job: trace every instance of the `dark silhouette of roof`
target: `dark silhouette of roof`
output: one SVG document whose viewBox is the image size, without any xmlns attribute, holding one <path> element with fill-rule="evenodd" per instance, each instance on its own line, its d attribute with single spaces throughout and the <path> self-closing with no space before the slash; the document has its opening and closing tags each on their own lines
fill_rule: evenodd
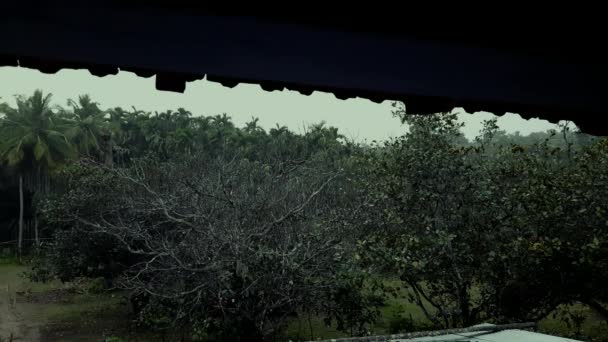
<svg viewBox="0 0 608 342">
<path fill-rule="evenodd" d="M 284 3 L 263 8 L 244 5 L 187 5 L 182 1 L 162 2 L 121 1 L 93 2 L 84 4 L 58 5 L 52 1 L 34 5 L 21 2 L 6 4 L 0 30 L 5 38 L 0 46 L 0 65 L 18 65 L 52 73 L 64 68 L 84 68 L 99 76 L 118 73 L 118 69 L 132 71 L 143 77 L 156 75 L 157 89 L 183 92 L 186 82 L 204 78 L 230 86 L 243 82 L 260 84 L 266 90 L 292 89 L 307 94 L 317 91 L 332 92 L 339 98 L 362 97 L 378 102 L 385 100 L 403 100 L 411 113 L 430 113 L 464 107 L 467 111 L 516 112 L 527 118 L 538 117 L 554 122 L 570 119 L 588 134 L 605 135 L 608 131 L 601 123 L 608 72 L 602 25 L 601 11 L 588 11 L 584 16 L 571 7 L 557 14 L 554 8 L 534 11 L 530 8 L 512 9 L 495 5 L 491 8 L 478 7 L 475 12 L 433 4 L 436 8 L 422 9 L 411 4 L 391 4 L 341 5 L 336 9 L 300 2 Z"/>
</svg>

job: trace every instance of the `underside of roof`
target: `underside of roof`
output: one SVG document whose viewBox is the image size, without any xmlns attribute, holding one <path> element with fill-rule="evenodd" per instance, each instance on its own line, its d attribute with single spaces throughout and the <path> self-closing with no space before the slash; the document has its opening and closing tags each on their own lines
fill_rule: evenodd
<svg viewBox="0 0 608 342">
<path fill-rule="evenodd" d="M 143 77 L 156 76 L 156 87 L 161 90 L 184 92 L 186 82 L 205 78 L 231 87 L 241 83 L 258 83 L 266 90 L 295 90 L 307 95 L 315 91 L 331 92 L 341 99 L 360 97 L 379 102 L 386 100 L 404 101 L 409 112 L 423 114 L 449 110 L 462 106 L 467 112 L 488 111 L 500 115 L 506 112 L 518 113 L 525 118 L 537 117 L 551 121 L 571 120 L 587 133 L 608 136 L 608 128 L 601 125 L 608 72 L 607 53 L 599 48 L 602 34 L 598 21 L 588 18 L 574 29 L 558 19 L 547 25 L 534 16 L 535 27 L 521 17 L 500 20 L 483 14 L 466 17 L 453 15 L 448 17 L 418 15 L 414 12 L 401 13 L 395 9 L 384 8 L 381 17 L 368 9 L 338 14 L 320 10 L 300 11 L 295 3 L 290 14 L 279 15 L 260 10 L 239 12 L 181 5 L 177 2 L 161 6 L 136 2 L 128 6 L 113 1 L 102 4 L 60 6 L 49 2 L 29 8 L 22 4 L 9 6 L 0 24 L 4 39 L 0 45 L 0 66 L 21 66 L 52 74 L 63 68 L 89 70 L 95 76 L 115 74 L 120 70 L 132 71 Z"/>
</svg>

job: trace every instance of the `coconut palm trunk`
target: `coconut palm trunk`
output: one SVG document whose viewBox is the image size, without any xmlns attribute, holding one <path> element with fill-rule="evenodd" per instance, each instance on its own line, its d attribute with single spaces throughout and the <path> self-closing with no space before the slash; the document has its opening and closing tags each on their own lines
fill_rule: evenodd
<svg viewBox="0 0 608 342">
<path fill-rule="evenodd" d="M 20 172 L 19 179 L 19 199 L 20 203 L 19 222 L 18 252 L 21 257 L 23 251 L 24 217 L 24 174 L 33 177 L 41 177 L 34 170 L 43 170 L 47 172 L 51 170 L 58 169 L 75 155 L 73 147 L 64 133 L 66 124 L 71 123 L 65 118 L 61 118 L 50 109 L 51 94 L 43 95 L 42 91 L 36 90 L 31 97 L 17 96 L 17 107 L 13 108 L 7 105 L 0 106 L 0 111 L 3 119 L 0 126 L 0 162 Z M 38 185 L 38 188 L 32 188 L 33 191 L 40 190 L 40 181 L 33 179 L 27 183 L 29 189 L 31 184 Z"/>
<path fill-rule="evenodd" d="M 36 215 L 34 218 L 34 228 L 35 242 L 37 247 L 41 246 L 40 245 L 39 239 L 38 224 L 38 218 Z"/>
<path fill-rule="evenodd" d="M 24 205 L 23 182 L 23 177 L 20 173 L 19 178 L 19 220 L 18 243 L 18 254 L 21 259 L 22 251 L 23 236 L 24 214 Z"/>
<path fill-rule="evenodd" d="M 104 155 L 104 164 L 109 167 L 113 167 L 113 142 L 111 138 L 109 138 L 107 143 Z"/>
</svg>

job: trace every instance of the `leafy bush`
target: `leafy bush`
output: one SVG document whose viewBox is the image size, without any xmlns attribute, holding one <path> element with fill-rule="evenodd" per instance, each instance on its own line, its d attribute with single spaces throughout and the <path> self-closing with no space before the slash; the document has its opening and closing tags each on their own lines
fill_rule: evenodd
<svg viewBox="0 0 608 342">
<path fill-rule="evenodd" d="M 368 335 L 370 332 L 369 328 L 379 319 L 381 312 L 380 310 L 385 304 L 386 297 L 382 282 L 372 280 L 364 273 L 349 269 L 338 274 L 335 279 L 336 285 L 329 294 L 324 311 L 325 317 L 324 321 L 326 325 L 330 326 L 334 321 L 338 330 L 347 333 L 351 336 L 364 335 Z"/>
<path fill-rule="evenodd" d="M 389 322 L 388 333 L 394 334 L 415 331 L 415 323 L 410 313 L 408 316 L 404 310 L 403 306 L 400 305 L 392 308 L 389 314 Z"/>
</svg>

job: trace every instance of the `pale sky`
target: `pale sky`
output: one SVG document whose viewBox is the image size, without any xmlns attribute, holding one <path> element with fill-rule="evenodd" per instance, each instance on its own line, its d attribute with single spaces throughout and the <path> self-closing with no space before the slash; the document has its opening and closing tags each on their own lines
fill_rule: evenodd
<svg viewBox="0 0 608 342">
<path fill-rule="evenodd" d="M 237 126 L 242 126 L 253 117 L 258 117 L 260 125 L 267 130 L 279 123 L 299 133 L 305 124 L 317 123 L 323 120 L 329 125 L 337 127 L 343 135 L 361 141 L 382 140 L 402 134 L 407 130 L 391 113 L 392 107 L 388 101 L 379 104 L 363 99 L 338 100 L 333 94 L 315 92 L 309 97 L 293 91 L 282 91 L 266 92 L 257 85 L 242 84 L 232 88 L 224 87 L 220 84 L 203 80 L 188 83 L 184 93 L 156 91 L 154 77 L 143 78 L 128 72 L 102 77 L 93 76 L 87 70 L 62 70 L 55 74 L 44 74 L 36 70 L 14 67 L 0 67 L 0 102 L 8 102 L 14 105 L 14 94 L 31 95 L 36 88 L 53 95 L 53 104 L 65 106 L 69 98 L 76 99 L 78 95 L 87 94 L 104 109 L 119 106 L 130 110 L 132 105 L 138 109 L 148 111 L 162 111 L 182 107 L 196 115 L 213 115 L 225 113 L 231 116 Z M 506 114 L 498 119 L 498 126 L 510 133 L 518 131 L 523 135 L 556 127 L 546 121 L 537 119 L 525 120 L 516 114 Z M 459 117 L 465 124 L 463 131 L 469 139 L 475 137 L 480 130 L 482 120 L 490 118 L 494 115 L 486 112 L 466 113 L 461 109 L 454 109 L 460 113 Z"/>
</svg>

